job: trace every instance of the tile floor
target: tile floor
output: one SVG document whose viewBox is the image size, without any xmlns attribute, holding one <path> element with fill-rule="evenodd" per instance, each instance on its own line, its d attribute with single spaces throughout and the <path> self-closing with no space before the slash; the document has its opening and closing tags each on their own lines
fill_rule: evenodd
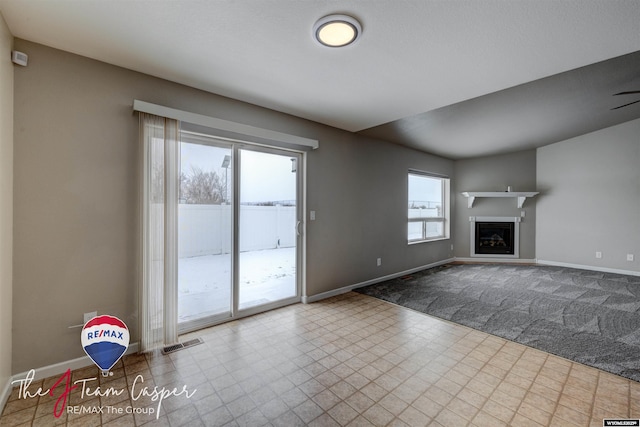
<svg viewBox="0 0 640 427">
<path fill-rule="evenodd" d="M 506 426 L 602 426 L 604 417 L 621 418 L 640 417 L 640 384 L 464 327 L 446 322 L 360 294 L 349 293 L 308 305 L 298 304 L 200 331 L 189 336 L 201 336 L 205 343 L 167 355 L 128 356 L 121 361 L 111 377 L 84 383 L 89 387 L 83 397 L 81 388 L 71 391 L 67 407 L 81 411 L 102 409 L 103 413 L 76 414 L 65 411 L 59 419 L 52 415 L 61 392 L 54 388 L 54 397 L 19 398 L 19 388 L 14 390 L 0 418 L 1 426 L 53 425 L 86 426 L 201 426 L 304 426 Z M 179 395 L 163 399 L 158 415 L 149 413 L 150 408 L 158 409 L 158 401 L 152 401 L 154 386 L 158 390 L 175 390 Z M 95 367 L 73 371 L 73 381 L 99 376 Z M 34 382 L 27 388 L 33 395 L 39 387 L 46 391 L 59 379 L 53 378 Z M 98 380 L 100 384 L 101 397 L 94 392 Z M 140 397 L 144 385 L 150 392 Z"/>
</svg>

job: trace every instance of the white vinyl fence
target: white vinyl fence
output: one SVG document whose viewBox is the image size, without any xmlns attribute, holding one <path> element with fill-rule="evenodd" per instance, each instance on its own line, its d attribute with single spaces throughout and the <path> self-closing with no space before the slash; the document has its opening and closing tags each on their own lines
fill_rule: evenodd
<svg viewBox="0 0 640 427">
<path fill-rule="evenodd" d="M 408 218 L 417 218 L 432 217 L 436 217 L 440 216 L 439 210 L 435 208 L 410 208 L 408 211 Z"/>
<path fill-rule="evenodd" d="M 231 249 L 231 241 L 232 236 L 231 223 L 231 205 L 203 205 L 179 204 L 179 258 L 229 253 Z M 254 206 L 240 205 L 240 252 L 287 247 L 294 247 L 296 243 L 296 206 Z"/>
<path fill-rule="evenodd" d="M 443 224 L 440 222 L 435 222 L 409 221 L 408 226 L 408 241 L 416 240 L 420 240 L 442 235 L 444 230 L 442 230 Z M 440 214 L 440 210 L 436 208 L 410 208 L 408 211 L 408 219 L 438 217 Z"/>
</svg>

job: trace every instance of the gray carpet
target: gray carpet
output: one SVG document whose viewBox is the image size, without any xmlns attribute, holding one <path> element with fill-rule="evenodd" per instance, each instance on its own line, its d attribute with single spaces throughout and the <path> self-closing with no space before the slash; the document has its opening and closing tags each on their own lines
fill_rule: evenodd
<svg viewBox="0 0 640 427">
<path fill-rule="evenodd" d="M 409 276 L 361 288 L 356 291 L 554 354 L 640 382 L 640 277 L 548 266 L 494 265 L 447 265 L 416 273 Z"/>
</svg>

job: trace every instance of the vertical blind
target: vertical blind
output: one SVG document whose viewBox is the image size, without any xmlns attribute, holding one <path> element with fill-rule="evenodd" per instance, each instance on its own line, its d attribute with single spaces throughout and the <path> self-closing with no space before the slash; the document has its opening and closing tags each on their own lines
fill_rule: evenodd
<svg viewBox="0 0 640 427">
<path fill-rule="evenodd" d="M 176 236 L 179 182 L 178 175 L 180 160 L 179 131 L 179 121 L 144 113 L 140 113 L 140 142 L 142 165 L 141 190 L 142 194 L 141 219 L 141 271 L 139 283 L 140 319 L 140 348 L 142 352 L 149 352 L 165 346 L 177 343 L 177 240 Z"/>
</svg>

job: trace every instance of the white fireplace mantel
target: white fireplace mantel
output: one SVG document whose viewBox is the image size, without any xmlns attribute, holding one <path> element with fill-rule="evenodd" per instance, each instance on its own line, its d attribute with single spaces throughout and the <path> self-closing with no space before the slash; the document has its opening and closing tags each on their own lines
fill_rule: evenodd
<svg viewBox="0 0 640 427">
<path fill-rule="evenodd" d="M 517 198 L 517 207 L 522 208 L 524 201 L 528 198 L 534 197 L 540 193 L 538 192 L 462 192 L 463 196 L 468 198 L 468 208 L 472 208 L 476 197 L 482 197 L 505 198 L 503 197 Z"/>
</svg>

